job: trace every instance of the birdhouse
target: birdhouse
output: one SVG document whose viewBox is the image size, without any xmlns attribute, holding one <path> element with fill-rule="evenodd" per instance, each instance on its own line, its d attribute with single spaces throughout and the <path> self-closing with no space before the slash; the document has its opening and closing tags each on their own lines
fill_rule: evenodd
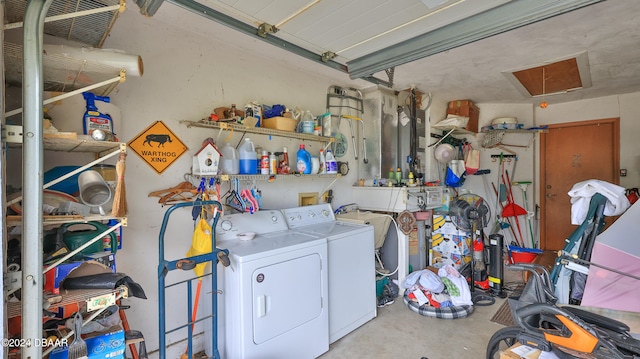
<svg viewBox="0 0 640 359">
<path fill-rule="evenodd" d="M 218 171 L 219 160 L 221 155 L 216 146 L 210 143 L 206 143 L 193 157 L 192 172 L 193 175 L 216 175 Z"/>
</svg>

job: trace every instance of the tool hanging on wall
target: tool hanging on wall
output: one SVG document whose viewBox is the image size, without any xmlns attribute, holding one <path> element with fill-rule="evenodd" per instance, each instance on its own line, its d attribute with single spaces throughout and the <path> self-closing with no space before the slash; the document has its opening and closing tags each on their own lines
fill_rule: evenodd
<svg viewBox="0 0 640 359">
<path fill-rule="evenodd" d="M 323 122 L 322 124 L 324 137 L 328 135 L 336 139 L 332 144 L 332 151 L 335 157 L 339 158 L 345 155 L 348 147 L 346 137 L 340 132 L 341 118 L 347 118 L 351 119 L 349 123 L 352 135 L 355 159 L 358 159 L 355 137 L 353 133 L 352 120 L 358 120 L 362 123 L 363 137 L 363 159 L 367 164 L 366 147 L 364 140 L 364 123 L 362 119 L 364 113 L 363 96 L 359 89 L 351 88 L 347 88 L 333 85 L 328 87 L 326 107 L 331 116 L 323 116 Z M 334 127 L 333 118 L 337 117 L 337 122 Z M 351 114 L 355 112 L 355 117 Z"/>
<path fill-rule="evenodd" d="M 358 148 L 354 134 L 353 127 L 353 121 L 358 121 L 361 125 L 363 140 L 363 145 L 362 149 L 363 157 L 363 161 L 366 165 L 368 162 L 366 151 L 366 135 L 364 122 L 362 118 L 348 115 L 342 115 L 342 119 L 343 118 L 349 119 L 349 125 L 351 134 L 355 160 L 358 160 Z"/>
<path fill-rule="evenodd" d="M 535 214 L 529 210 L 527 194 L 527 186 L 533 182 L 527 181 L 519 181 L 517 182 L 513 182 L 513 184 L 518 186 L 522 190 L 525 204 L 525 209 L 527 212 L 527 216 L 526 216 L 528 223 L 531 242 L 532 248 L 537 248 L 535 236 L 534 236 L 532 223 L 531 219 Z"/>
</svg>

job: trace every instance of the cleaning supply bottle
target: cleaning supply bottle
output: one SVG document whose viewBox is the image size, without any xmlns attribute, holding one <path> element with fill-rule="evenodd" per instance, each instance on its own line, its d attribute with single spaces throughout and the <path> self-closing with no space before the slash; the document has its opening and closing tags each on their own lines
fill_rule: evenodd
<svg viewBox="0 0 640 359">
<path fill-rule="evenodd" d="M 258 161 L 257 156 L 253 142 L 249 138 L 245 138 L 244 143 L 240 146 L 239 151 L 239 158 L 240 174 L 258 174 Z"/>
<path fill-rule="evenodd" d="M 309 152 L 305 148 L 305 144 L 300 144 L 297 154 L 296 168 L 297 172 L 305 174 L 311 174 L 312 170 L 311 156 Z"/>
<path fill-rule="evenodd" d="M 277 173 L 280 174 L 289 174 L 290 172 L 289 159 L 287 149 L 287 147 L 283 147 L 283 151 L 281 154 L 283 159 L 282 159 L 278 165 L 278 168 Z"/>
<path fill-rule="evenodd" d="M 320 165 L 318 173 L 321 174 L 327 173 L 326 172 L 326 160 L 325 156 L 324 151 L 323 149 L 320 149 L 319 154 L 319 159 Z"/>
<path fill-rule="evenodd" d="M 269 174 L 277 174 L 278 164 L 277 156 L 273 153 L 270 153 L 269 158 Z"/>
<path fill-rule="evenodd" d="M 231 146 L 227 143 L 220 151 L 222 155 L 220 162 L 220 168 L 222 174 L 239 174 L 240 172 L 239 155 L 238 150 Z"/>
<path fill-rule="evenodd" d="M 267 151 L 263 149 L 262 154 L 260 161 L 260 174 L 269 174 L 269 156 Z"/>
<path fill-rule="evenodd" d="M 337 162 L 336 162 L 335 158 L 330 149 L 327 149 L 325 157 L 325 163 L 326 173 L 329 174 L 337 174 L 338 170 Z"/>
<path fill-rule="evenodd" d="M 397 167 L 396 174 L 395 172 L 395 177 L 396 183 L 400 184 L 402 180 L 402 171 L 400 167 Z"/>
<path fill-rule="evenodd" d="M 109 133 L 114 134 L 112 117 L 107 114 L 104 114 L 98 111 L 98 109 L 95 104 L 95 100 L 101 101 L 106 103 L 110 103 L 110 97 L 102 96 L 97 96 L 90 92 L 83 92 L 83 96 L 86 102 L 86 110 L 83 117 L 83 131 L 85 135 L 90 135 L 95 130 L 101 130 Z"/>
</svg>

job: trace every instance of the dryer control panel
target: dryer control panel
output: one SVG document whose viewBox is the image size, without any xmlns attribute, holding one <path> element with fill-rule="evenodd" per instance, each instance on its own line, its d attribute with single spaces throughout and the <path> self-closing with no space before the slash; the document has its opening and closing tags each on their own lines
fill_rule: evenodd
<svg viewBox="0 0 640 359">
<path fill-rule="evenodd" d="M 261 210 L 252 214 L 246 213 L 240 213 L 225 215 L 219 219 L 218 225 L 216 227 L 216 235 L 218 240 L 227 240 L 237 238 L 238 233 L 247 232 L 253 232 L 260 234 L 282 231 L 288 229 L 287 224 L 282 213 L 276 210 Z"/>
<path fill-rule="evenodd" d="M 328 204 L 322 204 L 285 209 L 281 210 L 290 229 L 308 225 L 335 221 L 335 217 L 331 205 L 327 203 Z"/>
</svg>

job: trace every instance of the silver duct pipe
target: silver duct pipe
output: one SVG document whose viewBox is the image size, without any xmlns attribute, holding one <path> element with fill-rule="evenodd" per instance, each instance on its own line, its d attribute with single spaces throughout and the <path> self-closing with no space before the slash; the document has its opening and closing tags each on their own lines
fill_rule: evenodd
<svg viewBox="0 0 640 359">
<path fill-rule="evenodd" d="M 43 163 L 43 128 L 42 124 L 43 108 L 43 83 L 42 56 L 44 21 L 52 0 L 29 0 L 24 19 L 23 102 L 23 179 L 22 188 L 23 196 L 22 205 L 23 211 L 22 236 L 22 338 L 33 339 L 42 338 L 42 310 L 43 286 L 42 261 L 43 213 L 42 209 Z M 31 341 L 31 346 L 22 348 L 22 359 L 42 358 L 42 348 Z"/>
</svg>

